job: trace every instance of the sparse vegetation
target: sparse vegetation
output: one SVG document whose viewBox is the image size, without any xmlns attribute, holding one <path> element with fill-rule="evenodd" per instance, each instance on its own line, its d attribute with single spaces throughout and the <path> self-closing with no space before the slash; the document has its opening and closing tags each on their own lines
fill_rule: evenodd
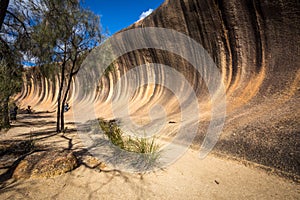
<svg viewBox="0 0 300 200">
<path fill-rule="evenodd" d="M 123 135 L 122 131 L 121 130 L 115 122 L 111 121 L 106 121 L 102 119 L 99 119 L 99 123 L 100 127 L 104 133 L 113 144 L 121 148 L 122 149 L 126 150 L 124 139 L 122 135 Z"/>
<path fill-rule="evenodd" d="M 6 56 L 5 60 L 0 58 L 0 110 L 1 114 L 0 123 L 0 129 L 3 128 L 9 128 L 10 126 L 9 111 L 9 106 L 11 97 L 15 94 L 20 91 L 22 84 L 22 67 L 21 67 L 15 63 L 17 63 L 17 61 L 13 61 L 13 59 L 9 58 Z M 0 54 L 2 54 L 1 51 Z"/>
<path fill-rule="evenodd" d="M 144 138 L 137 138 L 139 137 L 134 138 L 129 136 L 125 136 L 122 131 L 119 127 L 115 120 L 108 121 L 102 120 L 104 119 L 99 119 L 99 125 L 102 130 L 104 133 L 112 143 L 120 148 L 129 152 L 139 153 L 143 155 L 144 161 L 146 161 L 148 165 L 155 165 L 161 153 L 160 146 L 155 142 L 155 138 L 150 139 Z"/>
</svg>

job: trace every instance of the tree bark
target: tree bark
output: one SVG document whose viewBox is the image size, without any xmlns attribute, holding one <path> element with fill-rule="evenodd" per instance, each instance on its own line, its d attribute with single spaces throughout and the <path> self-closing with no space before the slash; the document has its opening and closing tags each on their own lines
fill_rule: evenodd
<svg viewBox="0 0 300 200">
<path fill-rule="evenodd" d="M 1 30 L 3 22 L 4 22 L 4 20 L 7 10 L 9 4 L 9 0 L 0 0 L 0 30 Z"/>
<path fill-rule="evenodd" d="M 75 58 L 72 63 L 72 68 L 70 73 L 68 74 L 70 75 L 67 86 L 66 91 L 64 95 L 63 102 L 62 100 L 62 105 L 63 109 L 61 111 L 61 130 L 64 130 L 65 129 L 64 124 L 64 106 L 66 102 L 70 88 L 72 81 L 73 76 L 73 72 L 75 68 L 77 60 L 77 56 L 76 54 Z"/>
<path fill-rule="evenodd" d="M 62 65 L 61 72 L 61 81 L 60 85 L 59 92 L 57 100 L 57 117 L 56 132 L 61 132 L 62 129 L 60 129 L 60 124 L 61 110 L 63 111 L 61 103 L 61 98 L 64 86 L 65 76 L 64 78 L 65 74 L 65 68 L 66 62 L 64 61 Z"/>
</svg>

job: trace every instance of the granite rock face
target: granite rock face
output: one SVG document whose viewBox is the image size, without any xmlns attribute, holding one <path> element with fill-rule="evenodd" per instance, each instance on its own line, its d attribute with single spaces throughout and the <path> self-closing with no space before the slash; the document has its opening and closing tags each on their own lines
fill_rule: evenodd
<svg viewBox="0 0 300 200">
<path fill-rule="evenodd" d="M 250 99 L 260 91 L 261 95 L 280 93 L 298 78 L 299 70 L 299 35 L 300 9 L 299 2 L 295 1 L 247 1 L 229 0 L 231 1 L 203 0 L 199 1 L 193 0 L 168 0 L 151 15 L 145 19 L 128 28 L 145 27 L 159 27 L 173 29 L 189 36 L 201 44 L 209 53 L 217 65 L 222 71 L 228 94 L 234 93 L 232 97 L 242 97 L 247 100 Z M 165 58 L 160 58 L 159 54 L 151 55 L 154 61 L 167 62 Z M 178 64 L 170 61 L 172 65 L 184 66 L 182 63 Z M 137 58 L 130 60 L 142 60 Z M 173 60 L 170 56 L 168 60 Z M 131 57 L 135 57 L 134 53 Z"/>
<path fill-rule="evenodd" d="M 220 70 L 226 93 L 226 119 L 222 134 L 214 150 L 271 167 L 277 170 L 299 175 L 299 159 L 297 155 L 299 144 L 298 136 L 300 131 L 299 110 L 300 51 L 300 6 L 298 0 L 277 1 L 261 0 L 166 0 L 159 8 L 146 18 L 120 32 L 136 28 L 155 27 L 173 29 L 192 38 L 204 47 Z M 100 82 L 95 84 L 98 88 L 91 94 L 83 94 L 77 89 L 80 85 L 75 78 L 71 89 L 70 102 L 77 102 L 83 109 L 85 105 L 94 104 L 95 112 L 102 117 L 112 118 L 113 114 L 109 102 L 118 100 L 117 109 L 121 108 L 124 102 L 120 93 L 126 93 L 131 84 L 148 80 L 149 76 L 164 80 L 164 70 L 154 71 L 149 70 L 137 71 L 135 77 L 126 78 L 120 88 L 116 88 L 116 82 L 133 67 L 149 63 L 161 63 L 172 67 L 182 74 L 193 88 L 197 95 L 198 101 L 201 106 L 201 123 L 194 143 L 197 147 L 203 140 L 209 123 L 211 106 L 207 87 L 200 75 L 187 61 L 172 53 L 160 50 L 150 49 L 143 49 L 126 53 L 114 62 L 114 66 Z M 174 94 L 164 87 L 151 85 L 138 88 L 128 103 L 134 119 L 138 121 L 146 116 L 153 105 L 158 104 L 163 105 L 170 120 L 179 122 L 180 112 L 185 109 L 179 105 Z M 18 100 L 24 106 L 31 105 L 36 109 L 50 110 L 55 108 L 57 93 L 59 82 L 57 77 L 51 80 L 44 77 L 38 68 L 27 70 L 27 78 Z M 178 127 L 170 128 L 162 134 L 167 137 L 171 137 L 175 134 Z M 212 81 L 215 77 L 209 77 Z"/>
</svg>

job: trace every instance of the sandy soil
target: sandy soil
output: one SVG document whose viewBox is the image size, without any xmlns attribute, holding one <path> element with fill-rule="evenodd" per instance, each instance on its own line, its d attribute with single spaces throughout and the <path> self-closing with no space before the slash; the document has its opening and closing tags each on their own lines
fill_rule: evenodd
<svg viewBox="0 0 300 200">
<path fill-rule="evenodd" d="M 172 165 L 165 169 L 146 174 L 131 174 L 107 168 L 106 170 L 102 171 L 95 169 L 91 169 L 84 165 L 80 165 L 79 167 L 72 171 L 63 175 L 47 179 L 43 178 L 34 178 L 23 180 L 16 180 L 3 176 L 9 168 L 9 162 L 5 157 L 0 157 L 0 178 L 1 182 L 0 195 L 0 199 L 110 199 L 224 199 L 300 199 L 300 186 L 295 182 L 267 173 L 261 169 L 253 167 L 247 167 L 239 162 L 217 157 L 210 155 L 203 160 L 198 159 L 198 152 L 193 150 L 188 150 L 185 155 Z M 38 113 L 31 115 L 20 115 L 18 121 L 13 124 L 13 128 L 6 133 L 2 133 L 0 139 L 0 143 L 7 142 L 18 141 L 30 138 L 36 139 L 36 145 L 48 149 L 72 149 L 75 153 L 85 148 L 83 148 L 74 130 L 72 130 L 72 123 L 68 123 L 69 131 L 64 134 L 56 134 L 54 130 L 55 122 L 53 117 L 53 113 Z"/>
</svg>

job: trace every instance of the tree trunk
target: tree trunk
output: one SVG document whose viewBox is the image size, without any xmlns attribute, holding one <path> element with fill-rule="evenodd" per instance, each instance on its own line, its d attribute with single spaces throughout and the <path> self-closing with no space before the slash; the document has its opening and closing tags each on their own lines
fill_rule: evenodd
<svg viewBox="0 0 300 200">
<path fill-rule="evenodd" d="M 63 101 L 62 102 L 61 117 L 61 125 L 60 123 L 61 127 L 62 132 L 65 128 L 64 125 L 64 111 L 65 113 L 64 108 L 64 104 L 65 106 L 66 102 L 68 95 L 71 83 L 72 77 L 71 73 L 70 75 L 70 79 L 69 77 L 68 83 L 65 94 L 64 95 Z"/>
<path fill-rule="evenodd" d="M 3 24 L 7 9 L 9 4 L 9 0 L 0 0 L 0 31 L 2 27 L 2 23 Z"/>
<path fill-rule="evenodd" d="M 5 98 L 4 102 L 3 100 L 2 109 L 2 115 L 3 113 L 2 120 L 2 127 L 5 128 L 10 128 L 9 113 L 9 98 Z"/>
<path fill-rule="evenodd" d="M 60 129 L 60 122 L 61 110 L 63 111 L 62 105 L 61 102 L 61 98 L 64 86 L 65 76 L 64 78 L 65 74 L 65 67 L 66 63 L 65 61 L 62 65 L 61 74 L 61 81 L 60 85 L 59 92 L 57 100 L 57 117 L 56 132 L 61 132 L 62 129 Z"/>
<path fill-rule="evenodd" d="M 64 106 L 66 102 L 70 88 L 72 81 L 73 76 L 73 72 L 75 68 L 77 60 L 77 56 L 76 54 L 74 61 L 73 59 L 71 71 L 69 74 L 70 75 L 69 78 L 65 94 L 64 93 L 64 97 L 62 103 L 61 118 L 61 130 L 63 131 L 65 129 L 64 124 Z"/>
</svg>

